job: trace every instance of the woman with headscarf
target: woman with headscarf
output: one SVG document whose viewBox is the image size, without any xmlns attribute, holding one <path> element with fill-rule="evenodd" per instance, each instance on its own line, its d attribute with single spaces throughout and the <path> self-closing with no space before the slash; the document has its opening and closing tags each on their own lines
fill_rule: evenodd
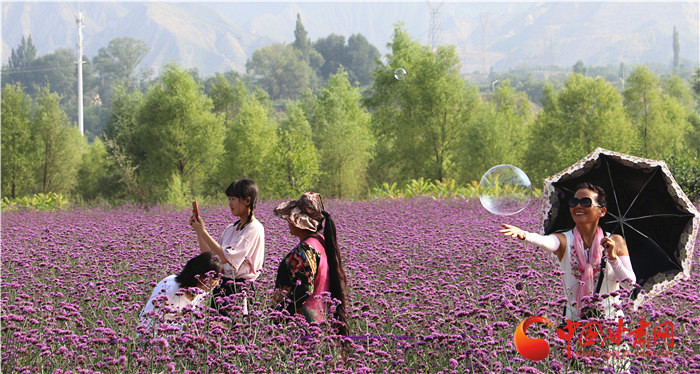
<svg viewBox="0 0 700 374">
<path fill-rule="evenodd" d="M 306 192 L 298 199 L 285 202 L 274 208 L 274 214 L 286 220 L 291 234 L 299 239 L 299 243 L 288 253 L 280 263 L 277 274 L 273 299 L 277 310 L 285 309 L 292 314 L 302 314 L 310 322 L 322 322 L 327 320 L 328 315 L 332 312 L 335 325 L 340 335 L 348 335 L 348 328 L 346 322 L 346 278 L 337 241 L 335 224 L 329 213 L 324 210 L 321 197 L 318 193 Z M 331 303 L 335 304 L 335 311 L 332 311 Z M 330 304 L 326 295 L 330 295 Z"/>
</svg>

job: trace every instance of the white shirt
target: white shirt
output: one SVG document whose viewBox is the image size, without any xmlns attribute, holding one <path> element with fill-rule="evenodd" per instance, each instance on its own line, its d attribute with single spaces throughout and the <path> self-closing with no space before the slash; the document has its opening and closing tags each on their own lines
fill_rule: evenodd
<svg viewBox="0 0 700 374">
<path fill-rule="evenodd" d="M 573 250 L 574 236 L 571 230 L 564 233 L 567 243 L 564 254 L 561 261 L 559 262 L 560 268 L 563 273 L 563 278 L 565 290 L 564 291 L 568 300 L 565 318 L 574 321 L 579 320 L 578 315 L 574 319 L 573 310 L 577 308 L 571 307 L 576 303 L 576 299 L 579 281 L 573 273 L 571 261 L 571 254 Z M 603 295 L 608 294 L 620 288 L 620 284 L 615 280 L 614 271 L 609 263 L 606 260 L 606 265 L 603 280 L 599 294 Z M 622 311 L 615 308 L 615 304 L 619 304 L 619 296 L 611 296 L 603 299 L 604 314 L 606 319 L 610 319 L 623 316 Z M 598 283 L 599 273 L 594 274 L 594 285 Z"/>
<path fill-rule="evenodd" d="M 150 327 L 154 319 L 165 321 L 173 321 L 177 318 L 177 314 L 183 310 L 188 305 L 195 308 L 203 305 L 208 293 L 202 291 L 193 297 L 192 301 L 188 299 L 180 288 L 180 284 L 175 279 L 177 275 L 170 275 L 162 280 L 157 284 L 144 308 L 139 315 L 140 323 Z M 165 296 L 165 300 L 155 302 L 160 307 L 155 309 L 154 302 L 157 298 Z M 152 316 L 146 315 L 150 312 L 155 310 L 155 315 Z M 162 310 L 166 308 L 172 309 L 167 311 Z M 174 327 L 179 324 L 173 323 Z"/>
<path fill-rule="evenodd" d="M 265 242 L 263 225 L 257 220 L 253 220 L 246 225 L 242 230 L 237 230 L 237 225 L 233 224 L 229 225 L 223 232 L 219 238 L 218 242 L 222 249 L 229 264 L 224 264 L 224 275 L 229 278 L 234 279 L 256 280 L 260 274 L 264 260 L 264 246 Z"/>
</svg>

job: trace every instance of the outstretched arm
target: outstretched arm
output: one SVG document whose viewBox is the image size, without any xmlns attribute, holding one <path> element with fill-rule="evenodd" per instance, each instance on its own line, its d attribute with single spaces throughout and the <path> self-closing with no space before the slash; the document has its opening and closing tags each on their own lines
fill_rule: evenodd
<svg viewBox="0 0 700 374">
<path fill-rule="evenodd" d="M 538 247 L 548 252 L 557 254 L 560 260 L 563 254 L 563 249 L 562 242 L 557 234 L 549 235 L 545 236 L 534 233 L 528 232 L 519 228 L 518 227 L 506 224 L 502 224 L 503 229 L 498 230 L 505 236 L 516 238 Z"/>
</svg>

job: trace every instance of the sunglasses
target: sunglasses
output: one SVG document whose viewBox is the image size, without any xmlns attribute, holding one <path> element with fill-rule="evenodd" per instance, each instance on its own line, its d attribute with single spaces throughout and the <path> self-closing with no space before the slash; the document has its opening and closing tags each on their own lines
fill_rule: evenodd
<svg viewBox="0 0 700 374">
<path fill-rule="evenodd" d="M 573 208 L 580 204 L 583 207 L 589 207 L 593 206 L 600 207 L 602 205 L 594 204 L 592 199 L 589 197 L 585 197 L 580 199 L 573 197 L 568 202 L 569 207 Z"/>
</svg>

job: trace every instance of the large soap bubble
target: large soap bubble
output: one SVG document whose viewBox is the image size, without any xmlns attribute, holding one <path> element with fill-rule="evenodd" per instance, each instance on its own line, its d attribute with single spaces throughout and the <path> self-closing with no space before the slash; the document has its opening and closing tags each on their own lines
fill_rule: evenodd
<svg viewBox="0 0 700 374">
<path fill-rule="evenodd" d="M 403 80 L 406 77 L 407 73 L 405 69 L 401 68 L 397 68 L 394 73 L 394 75 L 395 79 L 399 80 Z"/>
<path fill-rule="evenodd" d="M 493 167 L 486 172 L 481 179 L 479 186 L 479 196 L 482 206 L 491 213 L 499 215 L 510 215 L 518 213 L 527 207 L 532 198 L 532 190 L 531 183 L 527 175 L 520 169 L 512 165 L 506 164 L 502 164 Z"/>
</svg>

